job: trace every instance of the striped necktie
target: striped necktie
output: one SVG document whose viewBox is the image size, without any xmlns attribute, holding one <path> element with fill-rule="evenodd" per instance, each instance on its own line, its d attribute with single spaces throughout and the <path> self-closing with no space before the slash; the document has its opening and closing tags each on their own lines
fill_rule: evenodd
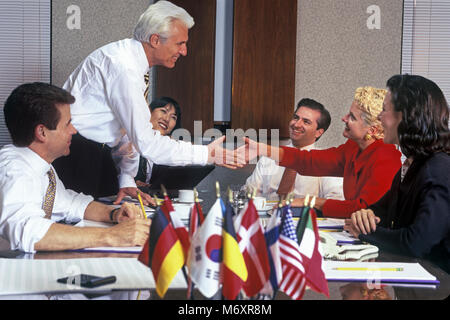
<svg viewBox="0 0 450 320">
<path fill-rule="evenodd" d="M 290 193 L 293 189 L 294 186 L 297 173 L 295 170 L 287 168 L 286 167 L 278 188 L 277 193 L 281 196 L 285 196 Z"/>
<path fill-rule="evenodd" d="M 149 183 L 145 180 L 147 180 L 147 160 L 143 157 L 141 156 L 139 161 L 139 165 L 138 172 L 135 178 L 137 180 L 139 180 L 145 183 Z"/>
<path fill-rule="evenodd" d="M 144 96 L 146 101 L 147 101 L 149 92 L 149 71 L 148 73 L 144 75 L 144 79 L 146 86 L 146 88 L 144 92 Z"/>
<path fill-rule="evenodd" d="M 52 214 L 53 207 L 55 198 L 56 187 L 56 183 L 54 171 L 51 168 L 47 173 L 47 174 L 49 178 L 49 184 L 45 195 L 44 202 L 42 208 L 44 210 L 45 214 L 45 218 L 50 219 Z"/>
</svg>

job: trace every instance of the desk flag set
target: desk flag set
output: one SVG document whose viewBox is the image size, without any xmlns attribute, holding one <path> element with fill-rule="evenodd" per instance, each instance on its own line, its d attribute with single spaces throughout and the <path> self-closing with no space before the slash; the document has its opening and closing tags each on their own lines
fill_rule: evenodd
<svg viewBox="0 0 450 320">
<path fill-rule="evenodd" d="M 188 284 L 187 297 L 192 300 L 194 285 L 205 298 L 220 298 L 228 300 L 243 299 L 274 299 L 278 291 L 282 291 L 294 300 L 301 300 L 307 286 L 316 291 L 329 297 L 328 285 L 322 267 L 322 257 L 319 247 L 319 235 L 314 208 L 315 197 L 309 203 L 309 196 L 305 200 L 305 206 L 299 223 L 295 229 L 289 201 L 281 202 L 268 220 L 264 229 L 250 193 L 246 205 L 237 213 L 233 207 L 233 201 L 230 190 L 228 202 L 221 199 L 219 184 L 216 183 L 217 200 L 204 217 L 195 189 L 195 201 L 191 208 L 188 227 L 179 219 L 166 192 L 164 192 L 164 202 L 156 211 L 152 219 L 149 238 L 137 260 L 151 268 L 155 281 L 157 294 L 163 298 L 176 274 L 181 270 Z"/>
</svg>

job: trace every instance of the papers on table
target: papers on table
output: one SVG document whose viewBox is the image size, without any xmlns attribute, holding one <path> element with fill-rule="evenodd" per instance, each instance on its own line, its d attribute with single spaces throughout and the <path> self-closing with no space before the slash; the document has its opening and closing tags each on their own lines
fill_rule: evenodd
<svg viewBox="0 0 450 320">
<path fill-rule="evenodd" d="M 362 242 L 357 238 L 353 237 L 350 233 L 346 231 L 330 230 L 321 229 L 320 232 L 326 232 L 326 233 L 337 241 L 337 245 L 352 244 L 361 244 Z"/>
<path fill-rule="evenodd" d="M 111 223 L 102 222 L 87 220 L 82 220 L 76 224 L 74 225 L 77 227 L 98 227 L 105 228 L 113 226 L 113 224 Z"/>
<path fill-rule="evenodd" d="M 127 253 L 138 254 L 142 251 L 142 247 L 138 246 L 132 247 L 96 247 L 73 250 L 70 251 L 85 252 L 99 252 L 120 253 Z M 97 227 L 106 228 L 114 225 L 110 223 L 101 222 L 86 220 L 82 220 L 74 226 L 79 227 Z"/>
<path fill-rule="evenodd" d="M 345 219 L 331 218 L 317 218 L 317 225 L 319 229 L 335 229 L 342 230 L 344 227 L 345 223 Z"/>
<path fill-rule="evenodd" d="M 317 225 L 319 229 L 336 230 L 343 230 L 345 223 L 345 219 L 331 218 L 317 218 Z M 300 219 L 301 218 L 295 217 L 292 219 L 294 220 L 294 224 L 297 224 Z"/>
<path fill-rule="evenodd" d="M 34 294 L 70 292 L 70 293 L 83 292 L 103 292 L 113 290 L 138 290 L 155 288 L 155 283 L 151 270 L 146 266 L 134 258 L 99 258 L 91 259 L 87 258 L 85 259 L 32 260 L 26 259 L 0 259 L 0 295 Z M 115 275 L 117 279 L 115 283 L 110 284 L 90 289 L 72 285 L 58 283 L 57 279 L 65 277 L 72 277 L 81 273 L 105 277 Z M 186 288 L 186 283 L 181 272 L 179 273 L 171 284 L 169 288 Z"/>
<path fill-rule="evenodd" d="M 405 263 L 383 262 L 359 262 L 337 261 L 323 261 L 323 268 L 327 281 L 347 281 L 364 282 L 369 281 L 372 283 L 380 283 L 423 284 L 439 284 L 438 279 L 424 269 L 419 263 Z"/>
<path fill-rule="evenodd" d="M 126 196 L 125 196 L 119 205 L 113 205 L 112 203 L 116 200 L 116 196 L 107 196 L 109 197 L 104 197 L 98 198 L 98 201 L 112 206 L 112 207 L 117 208 L 121 206 L 124 202 L 127 202 L 132 203 L 140 207 L 140 205 L 139 200 L 131 198 L 132 197 Z M 152 214 L 156 210 L 148 206 L 144 206 L 144 210 L 145 210 L 148 216 Z M 158 203 L 159 205 L 160 203 L 161 199 L 157 199 Z"/>
</svg>

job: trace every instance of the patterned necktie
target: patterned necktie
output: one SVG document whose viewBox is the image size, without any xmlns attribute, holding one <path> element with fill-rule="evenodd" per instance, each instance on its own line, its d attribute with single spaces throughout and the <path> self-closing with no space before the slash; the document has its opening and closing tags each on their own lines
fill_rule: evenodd
<svg viewBox="0 0 450 320">
<path fill-rule="evenodd" d="M 277 191 L 277 194 L 281 196 L 285 196 L 290 193 L 293 189 L 295 182 L 295 180 L 297 173 L 295 170 L 287 168 L 286 167 L 284 172 Z"/>
<path fill-rule="evenodd" d="M 136 178 L 134 179 L 138 180 L 143 181 L 141 182 L 147 183 L 146 178 L 147 180 L 147 161 L 144 157 L 140 157 L 139 164 L 138 172 Z"/>
<path fill-rule="evenodd" d="M 56 187 L 56 183 L 54 171 L 51 168 L 47 173 L 47 174 L 49 178 L 49 183 L 48 187 L 46 191 L 44 202 L 42 208 L 44 210 L 45 214 L 45 218 L 50 219 L 52 214 L 53 207 L 55 198 Z"/>
<path fill-rule="evenodd" d="M 144 75 L 144 79 L 146 86 L 146 88 L 144 92 L 144 96 L 146 101 L 147 101 L 149 92 L 149 73 L 148 73 Z"/>
</svg>

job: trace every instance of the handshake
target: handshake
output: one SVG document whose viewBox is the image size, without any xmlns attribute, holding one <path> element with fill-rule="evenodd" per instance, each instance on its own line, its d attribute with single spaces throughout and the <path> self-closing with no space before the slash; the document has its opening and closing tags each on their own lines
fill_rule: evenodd
<svg viewBox="0 0 450 320">
<path fill-rule="evenodd" d="M 236 169 L 241 168 L 248 164 L 253 160 L 257 159 L 258 156 L 264 156 L 269 157 L 278 162 L 282 153 L 282 149 L 268 145 L 263 143 L 259 143 L 246 137 L 243 138 L 244 144 L 233 150 L 222 146 L 227 136 L 223 136 L 215 140 L 208 145 L 208 163 L 217 165 L 232 169 Z M 234 142 L 232 142 L 231 144 L 234 146 Z"/>
</svg>

